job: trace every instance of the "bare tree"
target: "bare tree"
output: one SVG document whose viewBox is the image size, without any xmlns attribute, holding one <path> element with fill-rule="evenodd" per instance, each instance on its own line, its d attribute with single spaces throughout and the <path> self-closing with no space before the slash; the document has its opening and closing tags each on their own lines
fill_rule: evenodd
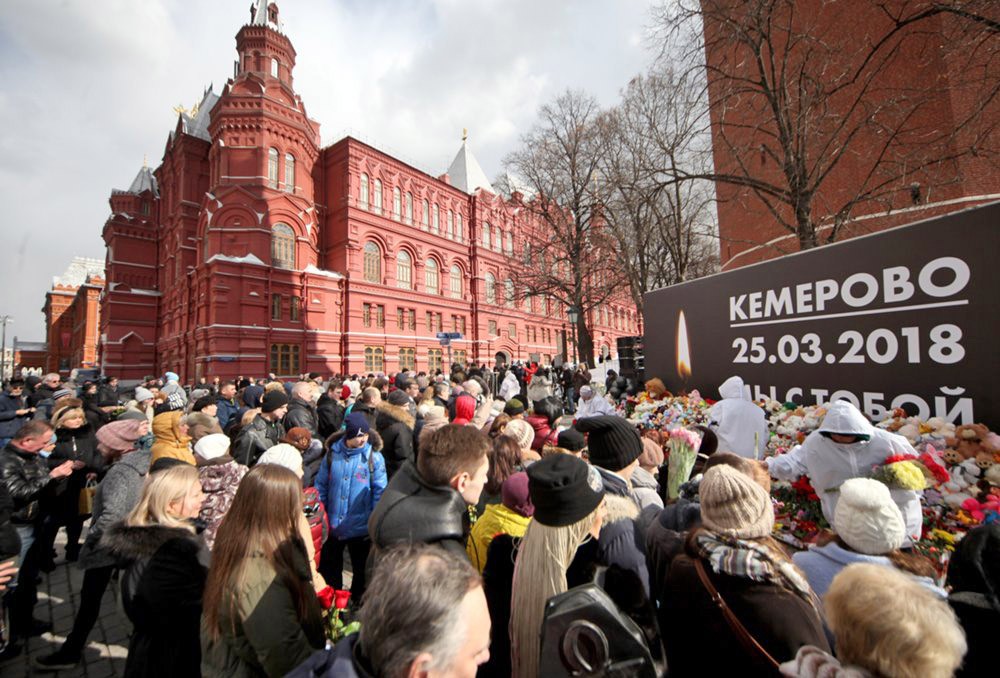
<svg viewBox="0 0 1000 678">
<path fill-rule="evenodd" d="M 580 309 L 576 328 L 581 359 L 590 363 L 594 352 L 594 341 L 586 320 L 589 312 L 613 298 L 620 289 L 623 281 L 620 268 L 614 265 L 614 241 L 601 220 L 596 185 L 602 143 L 597 123 L 600 113 L 597 102 L 583 92 L 568 91 L 540 109 L 538 122 L 521 140 L 520 148 L 505 158 L 504 167 L 522 183 L 521 191 L 531 194 L 522 204 L 534 226 L 528 233 L 529 254 L 517 264 L 516 274 L 521 288 L 518 294 L 547 295 L 563 305 Z"/>
<path fill-rule="evenodd" d="M 602 117 L 603 146 L 600 167 L 604 216 L 616 241 L 618 258 L 637 308 L 642 309 L 643 296 L 647 291 L 715 272 L 718 263 L 713 217 L 714 209 L 712 183 L 704 179 L 670 183 L 669 178 L 682 174 L 706 173 L 711 166 L 710 141 L 698 84 L 691 78 L 666 69 L 634 78 L 624 90 L 621 103 Z"/>
<path fill-rule="evenodd" d="M 835 241 L 863 203 L 889 210 L 925 200 L 929 190 L 942 190 L 962 177 L 961 161 L 971 154 L 995 160 L 1000 86 L 1000 5 L 993 0 L 861 0 L 851 3 L 814 0 L 673 0 L 660 4 L 655 17 L 665 45 L 687 44 L 683 54 L 693 71 L 705 70 L 715 149 L 715 169 L 708 172 L 681 168 L 665 183 L 710 178 L 729 193 L 755 196 L 778 224 L 797 237 L 800 250 Z M 950 59 L 951 80 L 945 84 L 923 74 L 942 72 L 941 59 Z M 672 60 L 678 52 L 666 50 Z"/>
</svg>

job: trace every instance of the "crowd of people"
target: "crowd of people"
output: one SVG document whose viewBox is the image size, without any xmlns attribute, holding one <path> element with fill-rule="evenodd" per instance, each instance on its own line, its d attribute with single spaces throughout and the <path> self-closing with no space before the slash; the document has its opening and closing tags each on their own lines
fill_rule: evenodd
<svg viewBox="0 0 1000 678">
<path fill-rule="evenodd" d="M 905 439 L 875 427 L 849 402 L 833 403 L 821 427 L 790 453 L 757 462 L 768 433 L 762 410 L 744 397 L 739 378 L 725 382 L 701 439 L 695 466 L 676 499 L 667 493 L 670 466 L 660 439 L 644 436 L 616 411 L 615 399 L 634 387 L 613 373 L 597 384 L 584 366 L 550 370 L 529 363 L 498 371 L 456 364 L 449 373 L 414 373 L 219 379 L 186 385 L 171 372 L 123 391 L 115 380 L 69 384 L 56 375 L 7 382 L 0 398 L 0 584 L 10 624 L 3 656 L 20 653 L 25 639 L 51 631 L 49 620 L 35 618 L 38 582 L 56 566 L 56 535 L 65 529 L 65 558 L 85 571 L 72 629 L 58 650 L 32 659 L 37 670 L 69 669 L 78 665 L 113 581 L 132 629 L 125 670 L 127 676 L 404 676 L 675 675 L 902 676 L 987 675 L 986 639 L 1000 620 L 1000 524 L 976 528 L 957 546 L 945 579 L 909 545 L 920 530 L 921 496 L 865 477 L 873 464 L 911 449 Z M 803 476 L 821 489 L 822 510 L 833 530 L 811 549 L 793 553 L 775 538 L 771 480 Z M 348 586 L 346 612 L 361 628 L 334 644 L 327 641 L 323 601 Z"/>
</svg>

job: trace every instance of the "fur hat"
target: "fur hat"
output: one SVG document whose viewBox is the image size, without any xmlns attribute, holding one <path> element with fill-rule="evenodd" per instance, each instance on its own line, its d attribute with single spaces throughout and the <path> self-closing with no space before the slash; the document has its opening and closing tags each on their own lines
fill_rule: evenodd
<svg viewBox="0 0 1000 678">
<path fill-rule="evenodd" d="M 287 443 L 280 443 L 265 451 L 260 457 L 257 462 L 259 464 L 272 464 L 284 467 L 292 471 L 301 478 L 303 474 L 303 461 L 302 454 L 298 449 Z"/>
<path fill-rule="evenodd" d="M 718 533 L 742 539 L 762 538 L 771 534 L 774 522 L 774 513 L 769 494 L 751 477 L 728 465 L 720 465 L 711 468 L 705 473 L 699 488 L 702 522 L 708 528 Z"/>
<path fill-rule="evenodd" d="M 901 548 L 906 536 L 905 521 L 900 510 L 893 500 L 887 487 L 879 481 L 868 478 L 853 478 L 846 481 L 840 486 L 839 496 L 833 519 L 833 527 L 838 536 L 852 549 L 860 553 L 870 555 L 881 555 Z"/>
<path fill-rule="evenodd" d="M 577 420 L 575 426 L 582 433 L 589 433 L 588 444 L 590 462 L 595 465 L 613 472 L 623 469 L 637 459 L 643 451 L 643 446 L 637 429 L 624 418 L 610 415 L 602 415 Z"/>
<path fill-rule="evenodd" d="M 513 419 L 506 424 L 503 434 L 515 439 L 522 450 L 530 448 L 534 439 L 535 432 L 532 426 L 527 421 L 520 419 Z"/>
<path fill-rule="evenodd" d="M 228 453 L 230 445 L 230 441 L 229 437 L 222 433 L 212 433 L 203 437 L 195 444 L 194 451 L 196 455 L 207 461 L 221 457 Z"/>
<path fill-rule="evenodd" d="M 511 475 L 502 483 L 501 494 L 502 505 L 524 517 L 530 517 L 534 514 L 534 510 L 529 491 L 529 481 L 527 473 L 521 471 Z"/>
<path fill-rule="evenodd" d="M 291 427 L 280 441 L 289 444 L 303 452 L 310 447 L 312 439 L 312 435 L 310 431 L 303 427 Z"/>
<path fill-rule="evenodd" d="M 272 390 L 265 393 L 262 400 L 261 409 L 263 413 L 271 413 L 285 406 L 289 403 L 289 398 L 282 390 Z"/>
</svg>

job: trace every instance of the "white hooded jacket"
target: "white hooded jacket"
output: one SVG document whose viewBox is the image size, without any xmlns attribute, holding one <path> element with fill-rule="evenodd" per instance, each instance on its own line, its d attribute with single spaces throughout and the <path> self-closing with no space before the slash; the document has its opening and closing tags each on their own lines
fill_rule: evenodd
<svg viewBox="0 0 1000 678">
<path fill-rule="evenodd" d="M 838 401 L 830 405 L 820 428 L 809 435 L 801 446 L 794 447 L 788 454 L 768 458 L 766 462 L 773 477 L 785 480 L 794 480 L 803 475 L 807 475 L 821 501 L 822 512 L 828 523 L 833 524 L 833 518 L 839 495 L 838 489 L 845 480 L 856 477 L 870 477 L 874 467 L 881 465 L 887 457 L 900 454 L 918 455 L 905 438 L 873 426 L 859 410 L 847 401 Z M 903 515 L 908 535 L 919 537 L 922 527 L 922 513 L 919 494 L 913 491 L 890 488 L 890 493 Z M 822 433 L 869 436 L 869 439 L 849 444 L 836 443 Z M 906 545 L 912 544 L 912 538 L 907 538 Z"/>
<path fill-rule="evenodd" d="M 719 440 L 718 450 L 731 452 L 745 458 L 762 458 L 769 438 L 768 423 L 763 409 L 752 402 L 745 392 L 743 379 L 737 375 L 726 380 L 719 388 L 722 399 L 713 406 L 709 413 L 710 425 L 715 431 Z"/>
<path fill-rule="evenodd" d="M 512 370 L 507 370 L 504 378 L 501 384 L 498 396 L 505 401 L 517 397 L 520 392 L 520 385 L 515 375 Z"/>
</svg>

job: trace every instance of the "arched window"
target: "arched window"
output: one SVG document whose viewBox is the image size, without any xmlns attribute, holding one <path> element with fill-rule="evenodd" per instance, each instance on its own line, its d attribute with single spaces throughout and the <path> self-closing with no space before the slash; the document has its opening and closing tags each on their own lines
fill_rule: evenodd
<svg viewBox="0 0 1000 678">
<path fill-rule="evenodd" d="M 295 237 L 293 229 L 286 224 L 280 223 L 272 226 L 272 242 L 271 240 L 272 265 L 277 268 L 286 269 L 295 269 Z"/>
<path fill-rule="evenodd" d="M 293 155 L 289 153 L 286 153 L 285 158 L 285 184 L 284 188 L 286 192 L 294 193 L 295 188 L 295 159 Z"/>
<path fill-rule="evenodd" d="M 365 372 L 381 372 L 384 368 L 384 347 L 378 347 L 366 346 L 364 352 Z"/>
<path fill-rule="evenodd" d="M 277 78 L 279 77 L 279 60 L 273 57 L 270 61 L 270 68 L 271 76 Z"/>
<path fill-rule="evenodd" d="M 278 168 L 279 154 L 276 148 L 271 147 L 268 151 L 268 182 L 270 187 L 276 189 L 278 184 Z"/>
<path fill-rule="evenodd" d="M 439 233 L 439 207 L 437 203 L 434 203 L 432 207 L 432 212 L 431 231 L 436 234 Z"/>
<path fill-rule="evenodd" d="M 456 224 L 455 239 L 460 242 L 462 241 L 463 237 L 463 225 L 461 212 L 456 215 Z"/>
<path fill-rule="evenodd" d="M 359 207 L 366 210 L 369 208 L 369 176 L 363 172 L 360 177 L 359 203 Z"/>
<path fill-rule="evenodd" d="M 423 230 L 427 230 L 429 226 L 430 220 L 430 211 L 429 202 L 425 199 L 422 205 L 422 222 L 421 227 Z"/>
<path fill-rule="evenodd" d="M 495 277 L 490 273 L 485 274 L 485 295 L 487 303 L 495 305 L 496 303 L 496 282 Z"/>
<path fill-rule="evenodd" d="M 401 198 L 401 193 L 399 187 L 394 187 L 393 192 L 393 218 L 398 221 L 401 217 L 401 207 L 402 203 Z"/>
<path fill-rule="evenodd" d="M 377 179 L 374 182 L 374 190 L 373 211 L 377 214 L 381 214 L 383 207 L 383 186 L 381 180 Z"/>
<path fill-rule="evenodd" d="M 413 198 L 412 193 L 408 192 L 406 195 L 405 212 L 405 222 L 408 224 L 412 224 L 413 220 Z"/>
<path fill-rule="evenodd" d="M 507 278 L 504 283 L 504 289 L 505 305 L 513 309 L 515 300 L 515 286 L 513 281 L 509 278 Z"/>
<path fill-rule="evenodd" d="M 431 258 L 427 260 L 425 267 L 425 287 L 427 292 L 433 294 L 439 294 L 439 268 L 435 259 Z"/>
<path fill-rule="evenodd" d="M 494 249 L 498 252 L 502 251 L 502 237 L 503 235 L 501 227 L 498 224 L 494 229 Z"/>
<path fill-rule="evenodd" d="M 462 269 L 456 264 L 451 267 L 450 274 L 450 291 L 453 298 L 462 298 Z"/>
<path fill-rule="evenodd" d="M 408 252 L 401 250 L 397 256 L 397 285 L 399 288 L 412 289 L 412 259 Z"/>
<path fill-rule="evenodd" d="M 382 257 L 380 248 L 373 242 L 367 242 L 364 247 L 363 254 L 363 270 L 365 282 L 382 283 L 381 263 Z"/>
<path fill-rule="evenodd" d="M 508 256 L 513 256 L 513 234 L 511 231 L 507 231 L 505 238 L 505 251 Z"/>
<path fill-rule="evenodd" d="M 482 247 L 489 248 L 491 243 L 490 230 L 490 226 L 488 222 L 484 221 L 483 223 L 482 242 Z"/>
<path fill-rule="evenodd" d="M 448 210 L 447 215 L 446 230 L 445 234 L 448 239 L 453 239 L 454 235 L 454 214 L 452 210 Z"/>
</svg>

